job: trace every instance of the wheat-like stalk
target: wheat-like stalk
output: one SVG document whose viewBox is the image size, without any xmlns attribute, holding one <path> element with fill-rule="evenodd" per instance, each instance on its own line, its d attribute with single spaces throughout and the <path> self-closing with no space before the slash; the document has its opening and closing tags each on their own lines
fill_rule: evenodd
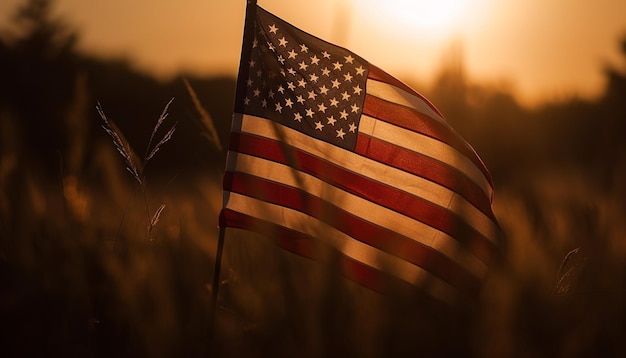
<svg viewBox="0 0 626 358">
<path fill-rule="evenodd" d="M 104 123 L 102 126 L 112 139 L 115 146 L 126 162 L 126 168 L 132 175 L 135 180 L 139 183 L 144 199 L 148 224 L 148 238 L 153 241 L 152 231 L 158 222 L 166 204 L 160 205 L 158 209 L 153 213 L 151 213 L 144 177 L 144 170 L 147 164 L 165 143 L 171 139 L 176 128 L 178 122 L 174 123 L 159 141 L 153 147 L 152 144 L 159 129 L 169 116 L 168 109 L 174 98 L 172 98 L 165 106 L 152 131 L 143 159 L 140 163 L 137 156 L 132 150 L 131 147 L 119 129 L 105 114 L 99 102 L 96 107 L 98 112 Z"/>
<path fill-rule="evenodd" d="M 183 80 L 193 102 L 196 109 L 200 115 L 200 121 L 205 130 L 201 134 L 210 140 L 220 152 L 223 148 L 221 143 L 216 129 L 212 118 L 208 112 L 204 108 L 200 102 L 199 98 L 187 79 L 183 77 Z"/>
</svg>

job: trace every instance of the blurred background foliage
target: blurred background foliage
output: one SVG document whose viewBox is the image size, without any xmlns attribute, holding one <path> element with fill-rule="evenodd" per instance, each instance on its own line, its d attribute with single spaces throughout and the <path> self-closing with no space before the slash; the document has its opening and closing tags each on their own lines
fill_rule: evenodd
<svg viewBox="0 0 626 358">
<path fill-rule="evenodd" d="M 29 0 L 16 12 L 11 25 L 0 29 L 0 318 L 2 356 L 205 356 L 211 353 L 209 307 L 225 151 L 217 149 L 185 83 L 186 79 L 216 128 L 223 147 L 227 142 L 236 79 L 180 76 L 166 83 L 134 69 L 124 60 L 105 60 L 77 52 L 75 46 L 79 33 L 51 14 L 50 0 Z M 494 207 L 508 243 L 502 265 L 493 270 L 477 306 L 452 318 L 421 310 L 419 298 L 386 300 L 343 281 L 299 287 L 297 281 L 320 282 L 318 269 L 299 268 L 303 263 L 259 239 L 236 236 L 227 243 L 216 337 L 219 354 L 229 356 L 370 356 L 421 351 L 446 347 L 444 352 L 485 357 L 573 357 L 595 355 L 625 356 L 622 339 L 626 331 L 624 311 L 626 172 L 626 37 L 621 43 L 623 67 L 603 69 L 607 81 L 603 96 L 593 101 L 572 97 L 531 108 L 520 106 L 509 87 L 470 82 L 465 74 L 461 55 L 450 55 L 433 87 L 414 85 L 442 111 L 451 124 L 471 143 L 490 169 L 496 186 Z M 176 133 L 145 169 L 150 206 L 167 205 L 152 242 L 147 241 L 141 195 L 103 128 L 95 107 L 98 101 L 137 153 L 142 153 L 158 115 L 171 97 L 170 117 L 179 122 Z"/>
</svg>

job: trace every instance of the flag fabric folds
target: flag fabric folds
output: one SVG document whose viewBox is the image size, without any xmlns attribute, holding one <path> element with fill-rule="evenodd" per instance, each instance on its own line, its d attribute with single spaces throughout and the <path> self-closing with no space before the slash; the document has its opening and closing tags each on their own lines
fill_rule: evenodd
<svg viewBox="0 0 626 358">
<path fill-rule="evenodd" d="M 418 287 L 437 299 L 452 302 L 460 291 L 477 292 L 490 264 L 498 256 L 498 226 L 491 207 L 493 191 L 490 175 L 475 151 L 451 128 L 438 110 L 425 98 L 395 78 L 348 50 L 324 41 L 300 30 L 256 5 L 250 5 L 244 37 L 224 183 L 224 201 L 219 225 L 270 234 L 284 248 L 302 256 L 315 258 L 317 243 L 329 244 L 339 252 L 341 271 L 350 279 L 375 290 L 382 290 L 388 277 Z"/>
</svg>

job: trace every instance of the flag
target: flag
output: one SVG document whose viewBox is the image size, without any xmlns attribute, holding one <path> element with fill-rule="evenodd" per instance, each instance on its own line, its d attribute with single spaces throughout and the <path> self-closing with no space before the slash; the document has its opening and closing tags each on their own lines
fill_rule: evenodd
<svg viewBox="0 0 626 358">
<path fill-rule="evenodd" d="M 489 266 L 498 255 L 498 226 L 491 207 L 493 188 L 490 174 L 471 146 L 452 129 L 437 109 L 424 97 L 403 83 L 349 50 L 324 41 L 297 28 L 254 4 L 248 10 L 223 187 L 224 201 L 219 225 L 270 234 L 284 248 L 304 257 L 316 258 L 316 245 L 321 242 L 338 250 L 343 275 L 373 290 L 383 290 L 388 277 L 417 288 L 442 301 L 453 301 L 460 291 L 477 292 Z"/>
</svg>

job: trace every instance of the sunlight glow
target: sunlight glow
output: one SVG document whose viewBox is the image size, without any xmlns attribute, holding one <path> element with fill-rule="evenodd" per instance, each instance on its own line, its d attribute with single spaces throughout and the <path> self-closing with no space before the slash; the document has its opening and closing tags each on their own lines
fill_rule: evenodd
<svg viewBox="0 0 626 358">
<path fill-rule="evenodd" d="M 459 23 L 462 19 L 463 15 L 467 15 L 470 0 L 373 0 L 374 5 L 379 8 L 382 13 L 398 22 L 400 25 L 423 30 L 434 30 L 448 32 L 454 32 L 458 27 Z"/>
</svg>

